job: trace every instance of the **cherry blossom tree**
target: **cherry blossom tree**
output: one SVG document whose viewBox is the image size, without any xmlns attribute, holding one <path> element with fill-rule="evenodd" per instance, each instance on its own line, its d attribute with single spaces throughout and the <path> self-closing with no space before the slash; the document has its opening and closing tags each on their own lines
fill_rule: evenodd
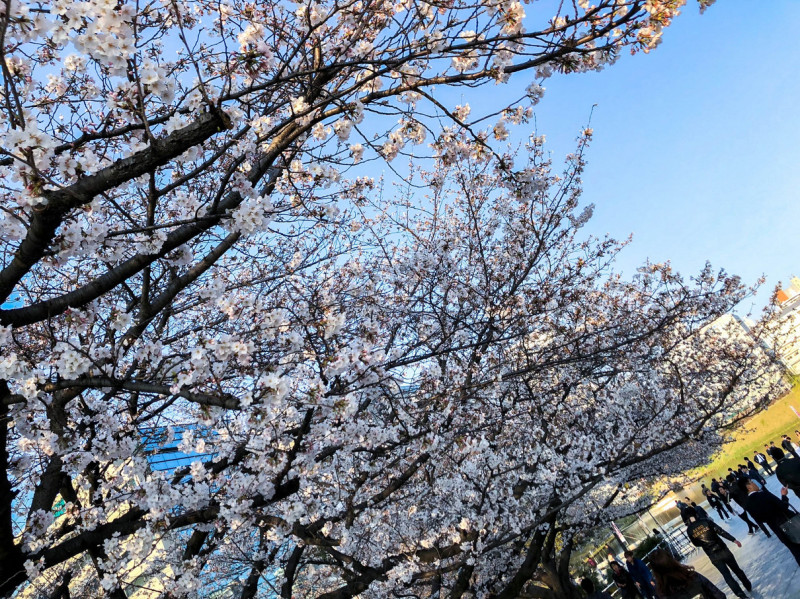
<svg viewBox="0 0 800 599">
<path fill-rule="evenodd" d="M 663 264 L 647 264 L 631 281 L 614 274 L 613 263 L 623 244 L 581 233 L 592 208 L 578 206 L 588 128 L 559 174 L 536 134 L 518 152 L 502 145 L 515 127 L 527 124 L 548 76 L 604 68 L 624 50 L 651 50 L 683 2 L 607 0 L 558 4 L 534 27 L 541 5 L 515 2 L 296 2 L 25 3 L 7 0 L 0 7 L 3 255 L 0 273 L 0 595 L 5 596 L 201 596 L 232 588 L 240 597 L 571 596 L 568 563 L 576 533 L 604 518 L 635 509 L 644 499 L 633 492 L 652 476 L 679 471 L 718 448 L 726 428 L 772 399 L 781 381 L 757 341 L 708 326 L 749 293 L 736 277 L 707 268 L 688 281 Z M 506 83 L 516 72 L 529 83 L 524 95 L 475 110 L 450 91 Z M 371 161 L 398 172 L 393 192 L 372 177 Z M 170 452 L 181 457 L 172 468 L 158 469 L 156 460 Z"/>
</svg>

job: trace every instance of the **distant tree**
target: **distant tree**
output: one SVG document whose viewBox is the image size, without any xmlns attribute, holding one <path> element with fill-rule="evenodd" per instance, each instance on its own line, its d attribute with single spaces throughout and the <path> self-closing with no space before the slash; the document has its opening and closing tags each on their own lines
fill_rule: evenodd
<svg viewBox="0 0 800 599">
<path fill-rule="evenodd" d="M 578 207 L 586 130 L 561 176 L 553 172 L 540 137 L 531 137 L 525 155 L 496 149 L 513 125 L 528 121 L 549 74 L 603 68 L 624 48 L 650 50 L 682 2 L 609 1 L 556 5 L 555 16 L 533 31 L 519 2 L 453 3 L 404 2 L 286 3 L 170 2 L 127 4 L 105 1 L 30 3 L 7 0 L 0 6 L 2 199 L 0 297 L 0 596 L 208 596 L 230 586 L 242 597 L 570 596 L 567 565 L 575 531 L 634 505 L 631 483 L 684 468 L 718 447 L 723 429 L 769 400 L 778 386 L 771 365 L 754 341 L 705 327 L 748 293 L 737 278 L 706 269 L 688 283 L 665 265 L 647 265 L 629 282 L 611 268 L 620 243 L 583 237 L 579 230 L 592 211 Z M 450 102 L 446 89 L 500 83 L 522 70 L 533 80 L 524 97 L 472 115 L 469 104 Z M 392 160 L 409 157 L 408 191 L 385 195 L 359 161 Z M 173 469 L 155 469 L 153 453 L 189 456 Z"/>
</svg>

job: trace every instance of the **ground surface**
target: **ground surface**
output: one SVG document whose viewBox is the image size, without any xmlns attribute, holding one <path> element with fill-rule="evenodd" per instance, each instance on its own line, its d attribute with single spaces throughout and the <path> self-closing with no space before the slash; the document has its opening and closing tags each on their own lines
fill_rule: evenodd
<svg viewBox="0 0 800 599">
<path fill-rule="evenodd" d="M 732 543 L 728 545 L 740 566 L 753 584 L 752 597 L 760 599 L 793 599 L 800 598 L 800 569 L 789 550 L 773 536 L 767 539 L 762 531 L 748 536 L 746 523 L 736 516 L 726 521 L 714 520 L 743 544 L 741 549 Z M 722 576 L 710 562 L 702 550 L 696 550 L 685 562 L 707 577 L 729 597 L 735 597 L 726 584 Z M 777 496 L 780 492 L 780 485 L 774 475 L 767 478 L 767 488 Z M 791 504 L 796 508 L 800 508 L 800 499 L 790 491 L 789 496 Z"/>
</svg>

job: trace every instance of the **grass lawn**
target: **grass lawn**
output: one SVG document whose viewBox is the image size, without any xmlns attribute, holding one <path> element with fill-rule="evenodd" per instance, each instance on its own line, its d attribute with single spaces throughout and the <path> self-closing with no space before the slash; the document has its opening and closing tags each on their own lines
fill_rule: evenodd
<svg viewBox="0 0 800 599">
<path fill-rule="evenodd" d="M 720 452 L 713 457 L 711 463 L 693 470 L 689 475 L 693 478 L 726 474 L 729 467 L 735 468 L 737 464 L 742 463 L 742 458 L 746 455 L 752 458 L 754 449 L 764 450 L 764 444 L 773 441 L 779 447 L 782 434 L 788 434 L 794 442 L 798 440 L 793 430 L 800 429 L 800 421 L 791 408 L 796 408 L 800 413 L 800 385 L 793 388 L 788 394 L 776 401 L 765 410 L 742 423 L 733 433 L 733 440 L 729 443 L 725 444 Z"/>
</svg>

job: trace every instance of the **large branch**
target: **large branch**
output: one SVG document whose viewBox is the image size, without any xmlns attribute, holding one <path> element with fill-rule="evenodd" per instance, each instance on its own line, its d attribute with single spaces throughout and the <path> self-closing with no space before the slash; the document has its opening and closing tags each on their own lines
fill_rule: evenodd
<svg viewBox="0 0 800 599">
<path fill-rule="evenodd" d="M 195 392 L 184 389 L 174 392 L 170 385 L 153 383 L 146 381 L 118 379 L 110 377 L 98 377 L 84 377 L 72 380 L 65 380 L 45 385 L 44 391 L 49 392 L 60 389 L 118 389 L 133 392 L 147 393 L 160 395 L 181 397 L 199 405 L 220 407 L 226 409 L 239 409 L 239 399 L 230 394 L 211 394 Z"/>
<path fill-rule="evenodd" d="M 69 211 L 89 203 L 98 195 L 164 165 L 193 147 L 204 142 L 218 132 L 231 126 L 229 118 L 218 109 L 202 114 L 189 125 L 158 140 L 147 148 L 100 170 L 96 174 L 80 179 L 71 185 L 55 190 L 45 190 L 41 195 L 47 201 L 42 208 L 35 209 L 26 236 L 21 243 L 11 263 L 0 272 L 0 304 L 7 300 L 19 282 L 42 257 L 52 242 L 58 228 Z"/>
</svg>

